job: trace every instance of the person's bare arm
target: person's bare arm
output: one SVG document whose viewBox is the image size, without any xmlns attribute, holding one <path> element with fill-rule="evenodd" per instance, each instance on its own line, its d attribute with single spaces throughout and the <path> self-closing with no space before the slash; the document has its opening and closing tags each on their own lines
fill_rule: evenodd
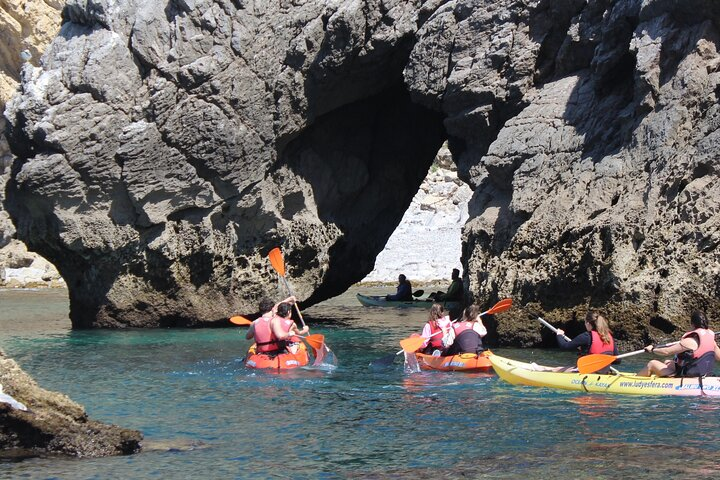
<svg viewBox="0 0 720 480">
<path fill-rule="evenodd" d="M 697 349 L 699 345 L 697 341 L 691 337 L 683 339 L 678 343 L 667 347 L 655 348 L 651 349 L 651 352 L 663 356 L 668 356 L 678 354 L 688 350 L 693 351 Z"/>
<path fill-rule="evenodd" d="M 248 330 L 246 333 L 246 339 L 250 339 L 254 338 L 254 322 L 248 329 Z"/>
</svg>

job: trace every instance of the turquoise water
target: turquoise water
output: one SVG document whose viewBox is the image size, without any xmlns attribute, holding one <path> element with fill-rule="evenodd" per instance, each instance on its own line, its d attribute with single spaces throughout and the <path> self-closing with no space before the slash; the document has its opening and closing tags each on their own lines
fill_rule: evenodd
<svg viewBox="0 0 720 480">
<path fill-rule="evenodd" d="M 38 458 L 0 464 L 1 478 L 200 478 L 209 479 L 248 478 L 536 478 L 553 475 L 563 478 L 661 478 L 685 473 L 707 478 L 719 475 L 720 432 L 712 427 L 720 415 L 720 401 L 709 399 L 604 396 L 510 386 L 491 374 L 403 373 L 401 358 L 387 371 L 370 371 L 369 361 L 399 350 L 398 341 L 422 327 L 426 311 L 388 311 L 364 308 L 354 301 L 354 291 L 305 311 L 305 317 L 314 327 L 311 333 L 323 333 L 340 362 L 334 372 L 301 370 L 279 375 L 247 371 L 240 361 L 247 346 L 240 328 L 189 330 L 70 331 L 64 292 L 52 291 L 0 292 L 0 346 L 45 388 L 61 391 L 85 406 L 91 418 L 143 431 L 146 451 L 135 456 L 94 459 Z M 496 349 L 497 353 L 547 364 L 569 364 L 575 361 L 573 354 L 555 351 Z M 639 368 L 645 359 L 637 357 L 623 365 L 629 369 Z"/>
</svg>

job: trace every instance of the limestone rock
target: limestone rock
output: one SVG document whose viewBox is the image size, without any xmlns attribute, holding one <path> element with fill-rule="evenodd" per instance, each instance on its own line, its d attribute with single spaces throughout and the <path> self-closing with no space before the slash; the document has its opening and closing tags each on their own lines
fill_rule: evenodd
<svg viewBox="0 0 720 480">
<path fill-rule="evenodd" d="M 17 409 L 10 403 L 0 401 L 0 449 L 5 450 L 12 449 L 21 450 L 36 455 L 46 453 L 55 453 L 81 457 L 90 457 L 132 454 L 140 451 L 142 436 L 140 432 L 102 423 L 89 419 L 83 408 L 63 394 L 44 390 L 13 361 L 0 352 L 0 382 L 3 392 L 27 408 L 27 410 Z"/>
<path fill-rule="evenodd" d="M 684 326 L 690 309 L 716 310 L 720 307 L 717 162 L 719 5 L 711 0 L 672 2 L 661 0 L 534 0 L 526 2 L 503 0 L 308 2 L 297 3 L 177 1 L 164 8 L 130 0 L 71 1 L 65 10 L 67 19 L 40 68 L 23 68 L 22 94 L 7 107 L 12 146 L 17 156 L 6 202 L 21 239 L 54 263 L 68 282 L 74 326 L 140 326 L 209 324 L 235 313 L 253 312 L 261 295 L 276 295 L 277 278 L 264 256 L 275 245 L 285 250 L 289 278 L 300 299 L 310 304 L 337 294 L 366 275 L 413 199 L 441 143 L 446 138 L 460 177 L 472 188 L 462 246 L 464 279 L 472 298 L 485 305 L 506 296 L 568 323 L 589 306 L 601 306 L 611 312 L 617 334 L 639 342 Z M 518 309 L 497 326 L 503 341 L 519 344 L 541 343 L 540 328 Z"/>
</svg>

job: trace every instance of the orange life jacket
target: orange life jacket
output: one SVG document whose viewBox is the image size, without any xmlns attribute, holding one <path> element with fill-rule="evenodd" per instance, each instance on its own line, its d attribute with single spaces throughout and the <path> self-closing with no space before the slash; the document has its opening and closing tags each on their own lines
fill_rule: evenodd
<svg viewBox="0 0 720 480">
<path fill-rule="evenodd" d="M 612 355 L 614 351 L 614 340 L 612 336 L 610 336 L 610 343 L 604 343 L 598 332 L 592 329 L 591 334 L 591 344 L 588 353 L 591 354 L 603 354 Z"/>
</svg>

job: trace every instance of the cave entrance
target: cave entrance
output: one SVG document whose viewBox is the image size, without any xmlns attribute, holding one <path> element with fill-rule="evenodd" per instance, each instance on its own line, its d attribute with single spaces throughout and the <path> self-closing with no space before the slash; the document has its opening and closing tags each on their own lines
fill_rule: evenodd
<svg viewBox="0 0 720 480">
<path fill-rule="evenodd" d="M 446 142 L 440 149 L 423 182 L 399 224 L 376 259 L 374 270 L 363 279 L 361 283 L 396 283 L 398 274 L 402 273 L 415 285 L 444 284 L 448 282 L 453 268 L 463 271 L 461 261 L 462 229 L 468 218 L 468 202 L 472 195 L 472 191 L 468 185 L 458 178 L 456 168 Z"/>
</svg>

